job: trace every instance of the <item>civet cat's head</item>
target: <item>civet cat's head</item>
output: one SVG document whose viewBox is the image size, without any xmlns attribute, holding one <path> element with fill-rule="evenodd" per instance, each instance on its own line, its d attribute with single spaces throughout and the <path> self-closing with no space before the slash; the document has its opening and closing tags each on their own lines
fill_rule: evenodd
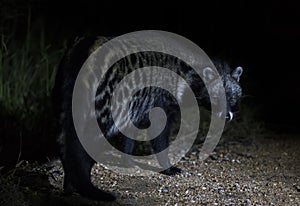
<svg viewBox="0 0 300 206">
<path fill-rule="evenodd" d="M 244 69 L 240 66 L 233 69 L 231 69 L 227 63 L 220 61 L 214 61 L 215 66 L 219 73 L 222 79 L 223 85 L 218 84 L 216 78 L 217 80 L 218 75 L 212 68 L 208 67 L 203 69 L 202 73 L 205 80 L 209 85 L 208 90 L 211 95 L 210 99 L 207 95 L 204 99 L 206 106 L 212 104 L 218 104 L 220 92 L 221 92 L 220 87 L 224 86 L 226 97 L 226 103 L 227 109 L 226 114 L 219 113 L 218 116 L 225 115 L 227 121 L 233 120 L 233 112 L 237 105 L 242 95 L 242 89 L 239 83 L 241 75 Z M 207 104 L 208 101 L 211 104 Z"/>
</svg>

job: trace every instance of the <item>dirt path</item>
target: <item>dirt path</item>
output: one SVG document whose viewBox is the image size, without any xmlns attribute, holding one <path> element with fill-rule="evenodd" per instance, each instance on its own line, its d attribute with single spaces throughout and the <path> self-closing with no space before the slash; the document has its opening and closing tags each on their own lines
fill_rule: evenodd
<svg viewBox="0 0 300 206">
<path fill-rule="evenodd" d="M 160 174 L 144 177 L 140 177 L 116 174 L 99 166 L 95 166 L 93 173 L 93 182 L 102 189 L 113 192 L 118 196 L 117 202 L 112 203 L 94 202 L 82 198 L 77 195 L 69 196 L 64 196 L 61 191 L 62 175 L 61 167 L 59 161 L 41 167 L 34 172 L 28 173 L 17 172 L 13 175 L 19 178 L 20 182 L 18 192 L 22 200 L 28 201 L 29 205 L 62 205 L 300 205 L 300 136 L 265 136 L 257 137 L 250 141 L 229 141 L 217 147 L 216 152 L 203 163 L 199 162 L 197 157 L 198 151 L 193 152 L 190 156 L 181 160 L 178 166 L 183 169 L 183 173 L 174 177 L 170 177 Z M 41 174 L 47 172 L 48 176 L 41 176 Z"/>
</svg>

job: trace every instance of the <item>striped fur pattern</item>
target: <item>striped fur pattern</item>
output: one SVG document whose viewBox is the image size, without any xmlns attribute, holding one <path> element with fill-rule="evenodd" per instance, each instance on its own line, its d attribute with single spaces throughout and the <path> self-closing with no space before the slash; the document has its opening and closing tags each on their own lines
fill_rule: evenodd
<svg viewBox="0 0 300 206">
<path fill-rule="evenodd" d="M 81 67 L 90 54 L 101 45 L 109 39 L 101 37 L 95 38 L 86 38 L 77 40 L 71 49 L 67 53 L 62 61 L 57 74 L 56 83 L 54 90 L 54 99 L 61 128 L 61 130 L 58 141 L 61 146 L 61 157 L 65 174 L 64 183 L 64 188 L 66 192 L 76 192 L 88 198 L 100 200 L 115 200 L 114 196 L 93 186 L 90 180 L 90 174 L 94 161 L 86 152 L 80 143 L 76 134 L 72 117 L 72 93 L 77 75 Z M 110 109 L 110 101 L 114 90 L 117 84 L 128 74 L 138 68 L 150 66 L 159 66 L 171 70 L 182 77 L 189 84 L 196 96 L 200 104 L 210 109 L 210 104 L 214 103 L 214 96 L 209 98 L 207 89 L 202 81 L 193 69 L 177 58 L 160 53 L 152 52 L 145 52 L 131 55 L 121 60 L 110 68 L 100 83 L 92 86 L 97 89 L 96 91 L 95 104 L 97 121 L 106 138 L 118 136 L 121 143 L 118 148 L 124 152 L 131 154 L 134 148 L 135 141 L 120 134 L 114 123 Z M 154 107 L 160 107 L 167 113 L 167 125 L 161 134 L 156 138 L 150 141 L 156 154 L 169 146 L 169 135 L 173 117 L 178 112 L 178 103 L 174 97 L 164 90 L 156 87 L 147 87 L 137 92 L 132 98 L 130 102 L 130 118 L 138 128 L 148 128 L 150 123 L 148 116 L 150 110 Z M 231 108 L 235 106 L 241 96 L 241 88 L 239 84 L 239 79 L 242 72 L 241 66 L 232 71 L 226 63 L 218 60 L 214 62 L 222 78 L 227 98 L 227 113 L 231 112 Z M 132 79 L 122 90 L 117 99 L 117 107 L 115 112 L 121 116 L 125 116 L 122 112 L 122 105 L 124 105 L 124 98 L 130 89 L 134 87 L 140 88 L 141 83 L 150 81 L 150 77 L 141 73 L 137 73 L 137 77 Z M 171 76 L 169 78 L 157 79 L 167 84 L 177 85 L 174 88 L 177 99 L 181 100 L 184 96 L 185 87 L 179 79 Z M 181 172 L 181 169 L 171 165 L 166 152 L 158 160 L 163 167 L 169 168 L 162 172 L 167 175 L 173 175 Z M 214 77 L 210 70 L 204 77 L 210 78 L 212 86 L 210 88 L 217 99 L 218 94 L 218 87 L 221 85 L 214 85 Z M 125 127 L 128 123 L 125 119 L 119 118 L 121 127 Z M 90 114 L 82 112 L 88 119 Z M 114 54 L 107 54 L 108 58 Z"/>
</svg>

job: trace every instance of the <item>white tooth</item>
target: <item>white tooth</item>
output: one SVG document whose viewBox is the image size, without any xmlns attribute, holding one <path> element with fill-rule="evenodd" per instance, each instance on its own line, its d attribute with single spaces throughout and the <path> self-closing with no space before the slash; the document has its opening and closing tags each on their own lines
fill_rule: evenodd
<svg viewBox="0 0 300 206">
<path fill-rule="evenodd" d="M 233 118 L 233 113 L 231 112 L 229 112 L 230 120 L 229 118 L 230 122 Z"/>
</svg>

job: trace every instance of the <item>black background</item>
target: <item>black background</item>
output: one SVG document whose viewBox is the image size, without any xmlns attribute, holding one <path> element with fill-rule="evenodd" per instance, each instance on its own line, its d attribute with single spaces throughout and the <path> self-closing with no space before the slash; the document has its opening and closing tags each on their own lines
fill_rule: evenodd
<svg viewBox="0 0 300 206">
<path fill-rule="evenodd" d="M 52 44 L 56 44 L 58 39 L 67 38 L 71 40 L 77 36 L 86 35 L 116 36 L 129 32 L 149 29 L 170 31 L 188 38 L 200 46 L 210 56 L 220 56 L 228 61 L 234 66 L 242 65 L 245 71 L 241 80 L 245 95 L 251 95 L 251 107 L 257 108 L 259 118 L 267 123 L 274 129 L 279 128 L 289 132 L 296 131 L 299 124 L 300 111 L 299 68 L 300 7 L 298 1 L 288 1 L 280 0 L 255 2 L 251 1 L 223 1 L 216 0 L 210 1 L 193 3 L 182 1 L 178 2 L 148 1 L 130 2 L 106 1 L 72 1 L 68 2 L 54 1 L 30 1 L 33 20 L 40 21 L 45 29 L 46 34 L 52 37 Z M 21 26 L 20 31 L 26 29 Z M 24 26 L 26 21 L 25 17 Z"/>
</svg>

